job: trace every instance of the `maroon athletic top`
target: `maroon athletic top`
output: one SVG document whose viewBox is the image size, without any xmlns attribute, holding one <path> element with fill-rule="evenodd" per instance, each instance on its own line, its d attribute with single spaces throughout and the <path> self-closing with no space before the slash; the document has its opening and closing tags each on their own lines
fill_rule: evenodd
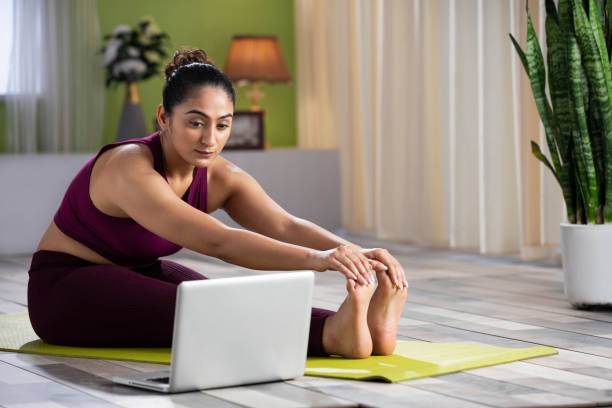
<svg viewBox="0 0 612 408">
<path fill-rule="evenodd" d="M 128 143 L 142 143 L 151 149 L 154 159 L 154 169 L 167 180 L 164 168 L 164 164 L 159 131 L 149 136 L 117 142 L 103 146 L 96 156 L 88 161 L 71 182 L 54 217 L 55 223 L 62 232 L 108 259 L 115 264 L 127 266 L 140 266 L 152 264 L 158 257 L 169 255 L 178 251 L 181 247 L 147 230 L 131 218 L 114 217 L 103 213 L 94 206 L 89 194 L 89 184 L 91 172 L 96 159 L 105 151 L 116 146 Z M 207 168 L 197 168 L 195 178 L 182 199 L 192 206 L 206 213 L 207 193 Z"/>
</svg>

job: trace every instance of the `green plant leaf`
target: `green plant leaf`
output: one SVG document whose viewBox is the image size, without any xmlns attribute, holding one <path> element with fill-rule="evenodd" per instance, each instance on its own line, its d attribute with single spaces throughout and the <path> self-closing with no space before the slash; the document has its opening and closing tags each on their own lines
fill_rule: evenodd
<svg viewBox="0 0 612 408">
<path fill-rule="evenodd" d="M 605 8 L 606 14 L 607 16 L 605 20 L 606 22 L 605 26 L 606 38 L 608 53 L 609 59 L 610 57 L 610 52 L 612 45 L 612 30 L 610 26 L 610 18 L 612 15 L 612 1 L 608 0 L 606 2 Z"/>
<path fill-rule="evenodd" d="M 565 38 L 569 35 L 574 35 L 574 26 L 571 5 L 570 0 L 559 0 L 558 12 L 559 20 L 559 25 L 563 34 Z M 589 90 L 587 81 L 586 76 L 584 73 L 584 69 L 581 69 L 582 75 L 582 80 L 583 88 L 582 92 L 584 97 L 583 102 L 587 111 L 589 108 Z"/>
<path fill-rule="evenodd" d="M 582 57 L 577 42 L 574 36 L 570 34 L 568 37 L 568 53 L 571 90 L 573 105 L 572 117 L 576 120 L 577 130 L 572 132 L 575 145 L 577 171 L 579 183 L 585 204 L 587 219 L 594 222 L 595 218 L 595 208 L 597 207 L 598 193 L 594 166 L 590 144 L 587 116 L 583 100 L 581 77 Z"/>
<path fill-rule="evenodd" d="M 524 52 L 512 34 L 508 34 L 520 58 L 522 64 L 526 73 L 528 74 L 528 67 L 526 57 Z"/>
<path fill-rule="evenodd" d="M 605 28 L 605 0 L 594 0 L 594 2 L 595 8 L 590 5 L 589 6 L 589 14 L 590 16 L 592 12 L 591 10 L 595 9 L 597 13 L 599 19 L 599 23 L 603 29 L 604 26 Z"/>
<path fill-rule="evenodd" d="M 555 172 L 560 173 L 560 164 L 556 136 L 558 133 L 558 129 L 553 112 L 548 101 L 545 91 L 545 79 L 546 77 L 543 56 L 539 44 L 529 13 L 527 13 L 528 25 L 526 47 L 525 55 L 526 59 L 527 71 L 536 105 L 545 130 L 547 142 Z"/>
<path fill-rule="evenodd" d="M 571 100 L 569 78 L 569 67 L 567 57 L 567 46 L 566 41 L 560 28 L 556 22 L 551 16 L 547 16 L 546 21 L 547 56 L 548 68 L 548 83 L 553 109 L 554 116 L 557 120 L 559 131 L 558 136 L 556 140 L 561 154 L 562 161 L 569 160 L 569 151 L 567 148 L 571 134 L 572 125 L 571 120 Z"/>
<path fill-rule="evenodd" d="M 546 0 L 545 3 L 546 12 L 548 17 L 552 18 L 558 25 L 559 23 L 559 18 L 554 1 L 555 0 Z"/>
<path fill-rule="evenodd" d="M 571 7 L 570 0 L 559 0 L 558 7 L 558 13 L 559 25 L 563 33 L 568 33 L 573 32 L 573 23 Z"/>
<path fill-rule="evenodd" d="M 567 151 L 563 155 L 570 158 L 562 164 L 561 181 L 562 185 L 567 186 L 563 191 L 566 207 L 568 223 L 576 223 L 577 185 L 576 187 L 575 161 L 572 156 L 573 154 L 573 139 L 570 138 L 567 148 Z"/>
<path fill-rule="evenodd" d="M 610 69 L 610 64 L 603 29 L 606 21 L 602 22 L 598 9 L 601 7 L 603 13 L 603 4 L 599 1 L 600 4 L 595 4 L 595 0 L 590 0 L 590 14 L 589 21 L 594 39 L 601 59 L 603 73 L 606 84 L 608 95 L 612 95 L 612 79 Z"/>
<path fill-rule="evenodd" d="M 571 159 L 569 146 L 572 136 L 573 123 L 572 108 L 569 78 L 569 68 L 567 56 L 567 45 L 563 34 L 554 16 L 548 13 L 545 24 L 546 30 L 548 73 L 548 82 L 554 115 L 557 120 L 559 130 L 557 140 L 561 157 L 561 170 L 556 177 L 560 184 L 568 213 L 568 219 L 575 218 L 574 211 L 575 201 L 574 180 L 568 176 L 571 171 Z"/>
<path fill-rule="evenodd" d="M 568 147 L 570 154 L 570 160 L 564 168 L 562 174 L 562 178 L 567 177 L 572 188 L 572 200 L 566 203 L 566 207 L 572 207 L 567 210 L 569 222 L 581 224 L 586 224 L 586 213 L 584 207 L 584 196 L 580 181 L 577 163 L 576 151 L 574 143 L 574 139 L 573 135 L 569 140 Z M 559 5 L 558 9 L 560 26 L 566 38 L 570 35 L 574 36 L 574 26 L 570 0 L 559 0 Z M 586 109 L 589 109 L 589 91 L 585 73 L 582 65 L 576 74 L 579 76 L 583 95 L 583 103 Z M 572 101 L 572 135 L 579 133 Z"/>
<path fill-rule="evenodd" d="M 565 64 L 565 74 L 559 78 L 556 72 L 548 81 L 559 85 L 551 87 L 551 95 L 556 106 L 555 111 L 559 108 L 559 113 L 553 112 L 548 101 L 545 91 L 545 82 L 546 76 L 542 54 L 528 10 L 528 24 L 526 52 L 523 51 L 514 37 L 510 35 L 511 40 L 529 77 L 532 91 L 540 117 L 545 129 L 547 142 L 551 155 L 552 163 L 544 156 L 536 143 L 532 141 L 532 154 L 551 170 L 562 189 L 568 210 L 568 219 L 574 219 L 572 202 L 575 201 L 572 186 L 573 179 L 568 179 L 570 172 L 567 164 L 564 171 L 560 162 L 557 144 L 557 139 L 561 137 L 559 125 L 557 121 L 558 115 L 563 114 L 565 140 L 561 142 L 563 152 L 567 152 L 567 141 L 570 137 L 571 120 L 570 98 L 568 81 L 567 64 L 565 54 L 565 43 L 556 20 L 556 12 L 554 8 L 554 4 L 549 2 L 548 7 L 547 25 L 553 24 L 557 29 L 553 36 L 552 54 L 549 47 L 549 65 Z M 564 18 L 568 20 L 567 9 Z M 566 156 L 565 161 L 569 161 Z"/>
<path fill-rule="evenodd" d="M 575 188 L 575 208 L 574 206 L 575 222 L 578 224 L 586 224 L 586 217 L 584 205 L 584 195 L 581 187 L 577 169 L 576 166 L 572 166 L 574 171 L 570 173 L 570 177 L 573 179 Z M 570 144 L 570 150 L 572 157 L 572 163 L 576 163 L 577 161 L 575 153 L 575 149 L 573 147 L 573 138 Z"/>
<path fill-rule="evenodd" d="M 600 206 L 605 202 L 605 169 L 604 165 L 605 157 L 605 152 L 603 142 L 603 135 L 601 122 L 600 111 L 596 105 L 597 102 L 593 95 L 591 98 L 591 105 L 593 108 L 588 110 L 587 117 L 587 122 L 589 130 L 590 142 L 592 150 L 596 174 L 597 185 L 599 186 L 599 193 L 598 202 Z"/>
<path fill-rule="evenodd" d="M 591 89 L 597 101 L 595 108 L 599 110 L 601 121 L 605 151 L 612 152 L 612 108 L 610 104 L 610 97 L 601 58 L 592 27 L 580 2 L 576 0 L 571 0 L 573 13 L 574 29 L 585 69 Z M 605 175 L 606 185 L 600 188 L 605 188 L 605 196 L 604 217 L 606 222 L 612 222 L 612 161 L 606 159 L 605 168 Z M 576 142 L 576 152 L 578 156 L 582 153 L 587 154 L 582 148 L 586 147 L 586 140 L 581 129 L 581 142 Z M 594 169 L 586 169 L 589 173 L 589 181 L 591 181 L 590 174 L 596 173 Z M 593 204 L 586 202 L 587 213 L 589 216 L 589 207 Z M 597 7 L 592 7 L 595 13 Z M 608 61 L 606 56 L 604 60 Z"/>
<path fill-rule="evenodd" d="M 539 146 L 535 141 L 531 141 L 531 150 L 533 155 L 545 165 L 549 168 L 559 183 L 560 184 L 560 180 L 555 170 L 548 159 L 542 152 Z"/>
</svg>

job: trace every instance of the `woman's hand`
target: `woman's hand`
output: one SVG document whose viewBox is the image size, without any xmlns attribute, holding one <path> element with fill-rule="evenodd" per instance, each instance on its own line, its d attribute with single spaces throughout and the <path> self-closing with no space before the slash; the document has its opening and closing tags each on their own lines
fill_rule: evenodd
<svg viewBox="0 0 612 408">
<path fill-rule="evenodd" d="M 390 278 L 395 285 L 397 287 L 401 289 L 409 287 L 408 285 L 403 268 L 400 264 L 386 249 L 378 248 L 372 248 L 368 249 L 360 249 L 361 253 L 368 258 L 374 268 L 380 271 L 382 266 L 387 272 Z"/>
<path fill-rule="evenodd" d="M 361 251 L 359 247 L 352 245 L 341 245 L 339 247 L 324 251 L 316 251 L 315 265 L 314 269 L 318 271 L 335 270 L 341 272 L 348 279 L 352 279 L 364 285 L 375 282 L 375 276 L 372 270 L 373 267 L 384 268 L 382 264 L 374 266 L 379 262 L 369 260 Z"/>
</svg>

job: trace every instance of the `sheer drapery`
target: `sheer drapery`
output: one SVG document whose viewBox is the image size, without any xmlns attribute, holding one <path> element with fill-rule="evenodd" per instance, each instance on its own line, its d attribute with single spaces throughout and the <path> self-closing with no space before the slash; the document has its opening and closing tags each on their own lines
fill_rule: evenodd
<svg viewBox="0 0 612 408">
<path fill-rule="evenodd" d="M 523 1 L 493 0 L 341 0 L 330 2 L 322 0 L 295 0 L 299 146 L 309 148 L 339 147 L 341 154 L 342 200 L 343 225 L 351 231 L 427 245 L 474 250 L 491 254 L 520 252 L 523 259 L 539 259 L 555 256 L 559 240 L 559 223 L 566 218 L 560 189 L 553 177 L 531 154 L 529 140 L 536 140 L 547 151 L 527 79 L 509 41 L 508 33 L 513 32 L 524 44 L 526 20 Z M 543 4 L 532 2 L 532 19 L 543 30 Z"/>
<path fill-rule="evenodd" d="M 101 39 L 96 4 L 96 0 L 20 0 L 14 2 L 13 41 L 9 70 L 8 91 L 6 97 L 6 151 L 10 153 L 31 152 L 62 152 L 96 150 L 101 144 L 104 102 L 104 82 L 100 51 Z"/>
</svg>

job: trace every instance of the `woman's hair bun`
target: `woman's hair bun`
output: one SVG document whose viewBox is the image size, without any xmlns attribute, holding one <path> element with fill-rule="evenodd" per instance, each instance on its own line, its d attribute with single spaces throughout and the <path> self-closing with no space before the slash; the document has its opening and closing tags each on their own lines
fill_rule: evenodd
<svg viewBox="0 0 612 408">
<path fill-rule="evenodd" d="M 162 99 L 164 108 L 167 113 L 171 114 L 175 106 L 181 103 L 192 95 L 197 90 L 204 86 L 208 86 L 224 90 L 235 108 L 236 96 L 231 79 L 224 73 L 209 59 L 204 51 L 196 48 L 197 49 L 181 49 L 175 52 L 171 60 L 165 67 L 165 74 L 166 80 L 164 86 Z"/>
<path fill-rule="evenodd" d="M 164 71 L 166 80 L 178 69 L 182 66 L 187 65 L 193 63 L 198 63 L 209 64 L 214 66 L 214 63 L 209 59 L 204 51 L 200 49 L 194 48 L 196 49 L 183 49 L 177 50 L 174 54 L 172 59 L 166 66 Z"/>
</svg>

